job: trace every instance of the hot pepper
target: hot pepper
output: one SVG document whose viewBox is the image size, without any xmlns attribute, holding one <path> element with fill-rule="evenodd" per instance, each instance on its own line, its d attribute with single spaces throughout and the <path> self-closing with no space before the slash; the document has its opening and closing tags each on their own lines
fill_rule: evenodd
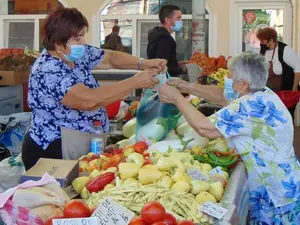
<svg viewBox="0 0 300 225">
<path fill-rule="evenodd" d="M 222 156 L 220 155 L 227 156 L 233 154 L 235 152 L 235 148 L 232 148 L 231 150 L 227 152 L 215 151 L 214 152 L 215 155 L 218 156 Z"/>
<path fill-rule="evenodd" d="M 111 183 L 115 178 L 115 174 L 111 172 L 109 172 L 95 178 L 89 182 L 87 183 L 86 187 L 87 189 L 90 193 L 102 191 L 105 187 L 107 185 Z"/>
</svg>

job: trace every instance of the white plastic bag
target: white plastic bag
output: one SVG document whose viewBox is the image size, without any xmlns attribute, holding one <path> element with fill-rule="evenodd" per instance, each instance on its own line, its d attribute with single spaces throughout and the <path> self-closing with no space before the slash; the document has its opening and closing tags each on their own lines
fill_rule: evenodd
<svg viewBox="0 0 300 225">
<path fill-rule="evenodd" d="M 21 158 L 21 154 L 17 155 L 19 156 L 11 157 L 7 158 L 0 162 L 0 193 L 4 192 L 5 191 L 10 188 L 14 187 L 18 185 L 21 177 L 25 172 L 25 168 Z"/>
</svg>

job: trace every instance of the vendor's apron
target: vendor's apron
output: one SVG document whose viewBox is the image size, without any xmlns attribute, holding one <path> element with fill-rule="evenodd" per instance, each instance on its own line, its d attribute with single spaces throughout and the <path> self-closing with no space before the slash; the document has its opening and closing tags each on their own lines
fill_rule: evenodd
<svg viewBox="0 0 300 225">
<path fill-rule="evenodd" d="M 70 160 L 75 160 L 79 158 L 84 155 L 88 154 L 90 152 L 90 148 L 91 140 L 94 138 L 103 138 L 101 139 L 105 141 L 105 134 L 101 135 L 82 132 L 68 128 L 61 127 L 62 152 L 62 155 L 63 159 Z"/>
<path fill-rule="evenodd" d="M 275 92 L 277 92 L 281 90 L 282 82 L 282 75 L 276 75 L 273 70 L 273 60 L 277 44 L 276 44 L 274 49 L 273 52 L 271 61 L 269 61 L 270 66 L 269 69 L 269 74 L 267 84 L 268 87 Z"/>
</svg>

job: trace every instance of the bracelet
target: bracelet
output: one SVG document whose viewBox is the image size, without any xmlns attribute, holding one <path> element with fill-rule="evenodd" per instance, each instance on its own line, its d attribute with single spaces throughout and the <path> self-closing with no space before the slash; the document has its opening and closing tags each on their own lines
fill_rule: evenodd
<svg viewBox="0 0 300 225">
<path fill-rule="evenodd" d="M 142 70 L 142 62 L 144 59 L 145 58 L 140 58 L 138 62 L 138 70 Z"/>
</svg>

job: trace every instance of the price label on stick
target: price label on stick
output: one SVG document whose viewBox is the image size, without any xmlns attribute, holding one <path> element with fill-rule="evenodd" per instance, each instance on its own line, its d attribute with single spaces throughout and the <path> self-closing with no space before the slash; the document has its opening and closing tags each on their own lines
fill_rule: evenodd
<svg viewBox="0 0 300 225">
<path fill-rule="evenodd" d="M 200 207 L 200 211 L 201 211 L 220 220 L 228 211 L 228 210 L 218 205 L 211 202 L 207 202 Z"/>
<path fill-rule="evenodd" d="M 192 179 L 193 180 L 195 180 L 208 181 L 208 177 L 198 169 L 188 169 L 187 172 Z"/>
<path fill-rule="evenodd" d="M 119 204 L 115 202 L 109 198 L 105 198 L 94 212 L 92 216 L 94 217 L 98 217 L 99 219 L 99 225 L 128 225 L 134 216 L 134 213 Z"/>
<path fill-rule="evenodd" d="M 95 217 L 92 217 L 88 218 L 81 218 L 63 219 L 53 219 L 52 222 L 53 225 L 98 225 L 99 223 L 99 218 Z"/>
</svg>

